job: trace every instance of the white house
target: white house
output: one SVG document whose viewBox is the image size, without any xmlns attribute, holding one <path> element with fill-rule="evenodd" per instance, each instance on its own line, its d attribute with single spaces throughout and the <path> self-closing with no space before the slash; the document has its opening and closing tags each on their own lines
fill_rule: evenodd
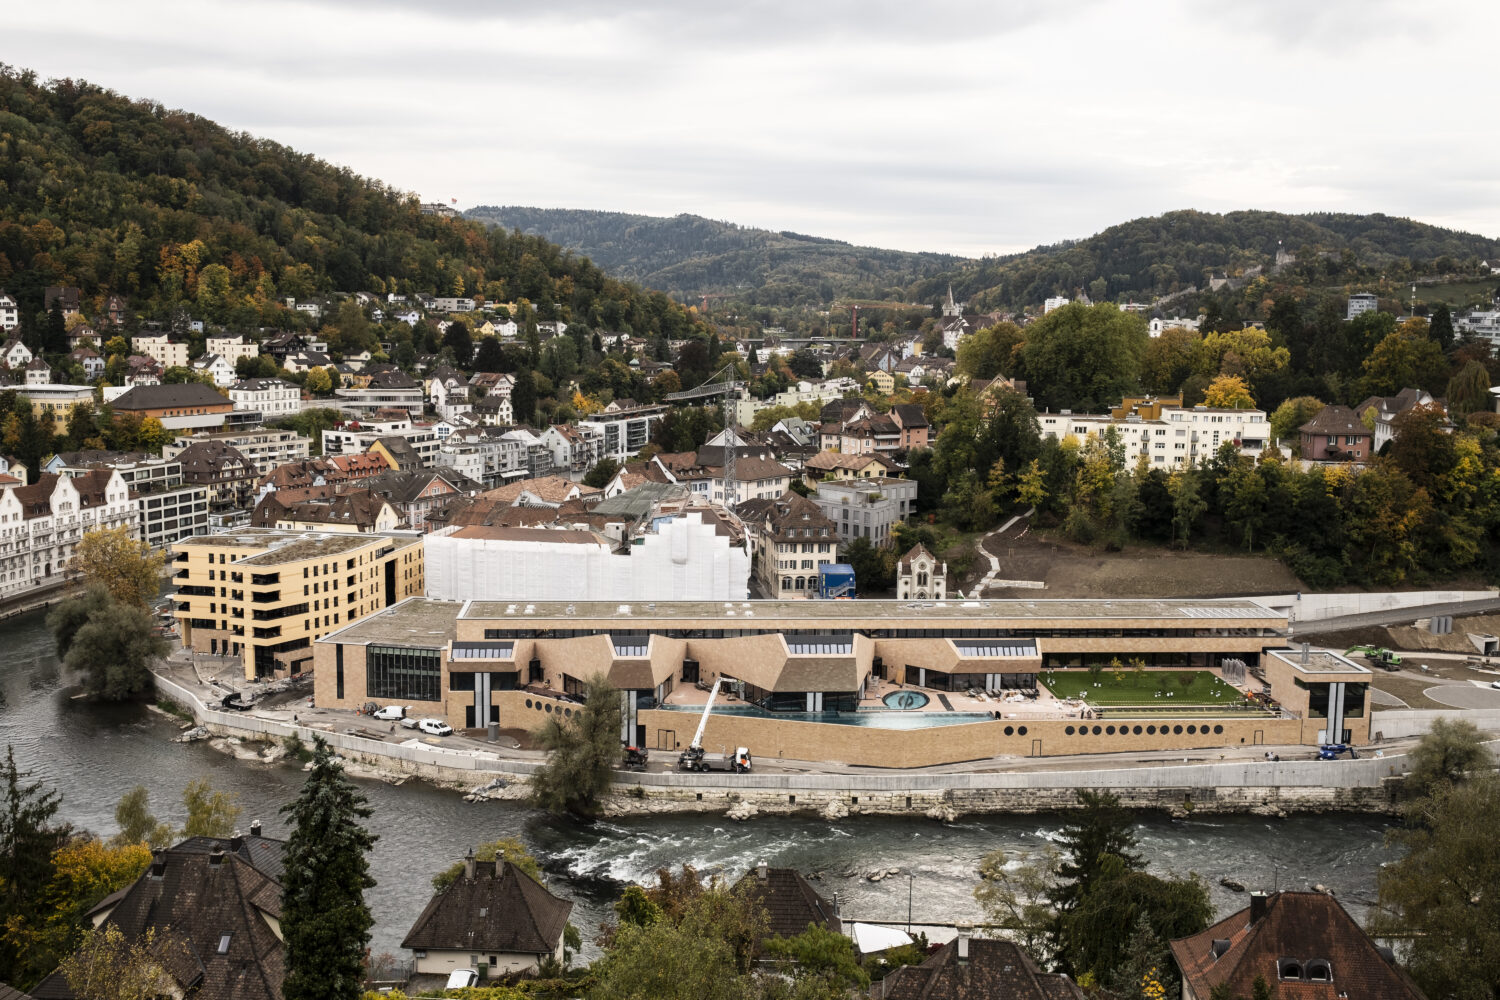
<svg viewBox="0 0 1500 1000">
<path fill-rule="evenodd" d="M 259 345 L 245 340 L 241 335 L 206 337 L 205 347 L 206 353 L 221 356 L 233 367 L 242 358 L 256 358 L 259 354 Z"/>
<path fill-rule="evenodd" d="M 171 367 L 186 367 L 188 363 L 188 345 L 184 343 L 173 343 L 166 333 L 154 335 L 138 335 L 132 338 L 132 349 L 134 353 L 151 357 L 164 369 Z"/>
<path fill-rule="evenodd" d="M 137 510 L 125 482 L 117 470 L 107 469 L 71 476 L 43 474 L 30 486 L 7 486 L 0 495 L 0 600 L 64 584 L 71 576 L 68 565 L 79 541 L 90 531 L 127 526 L 133 537 L 137 534 Z"/>
<path fill-rule="evenodd" d="M 233 362 L 218 354 L 207 354 L 193 362 L 192 368 L 196 371 L 206 373 L 213 379 L 215 385 L 222 388 L 226 388 L 236 383 L 237 379 Z"/>
<path fill-rule="evenodd" d="M 5 291 L 0 290 L 0 331 L 8 333 L 19 327 L 19 313 L 17 301 Z"/>
<path fill-rule="evenodd" d="M 229 386 L 229 396 L 236 411 L 257 411 L 269 419 L 296 414 L 301 409 L 301 391 L 297 385 L 278 378 L 255 378 L 236 382 Z"/>
<path fill-rule="evenodd" d="M 897 601 L 940 599 L 947 597 L 946 579 L 947 566 L 923 545 L 919 543 L 900 558 L 897 564 Z"/>
<path fill-rule="evenodd" d="M 21 370 L 33 360 L 33 354 L 19 338 L 10 338 L 0 348 L 0 360 L 12 370 Z"/>
</svg>

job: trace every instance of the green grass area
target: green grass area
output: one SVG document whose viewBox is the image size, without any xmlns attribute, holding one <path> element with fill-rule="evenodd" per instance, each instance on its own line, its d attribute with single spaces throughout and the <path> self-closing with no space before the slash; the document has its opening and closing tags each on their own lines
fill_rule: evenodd
<svg viewBox="0 0 1500 1000">
<path fill-rule="evenodd" d="M 1416 297 L 1419 303 L 1434 305 L 1440 302 L 1445 302 L 1452 306 L 1461 306 L 1473 304 L 1487 304 L 1493 296 L 1500 283 L 1500 277 L 1491 277 L 1486 279 L 1433 285 L 1418 285 L 1416 289 Z M 1404 302 L 1410 297 L 1409 289 L 1402 298 Z"/>
<path fill-rule="evenodd" d="M 1058 698 L 1083 698 L 1091 706 L 1105 707 L 1120 706 L 1183 707 L 1197 705 L 1238 705 L 1244 698 L 1239 690 L 1208 671 L 1160 670 L 1147 669 L 1137 672 L 1126 666 L 1119 673 L 1106 666 L 1096 677 L 1084 669 L 1042 671 L 1040 682 Z"/>
</svg>

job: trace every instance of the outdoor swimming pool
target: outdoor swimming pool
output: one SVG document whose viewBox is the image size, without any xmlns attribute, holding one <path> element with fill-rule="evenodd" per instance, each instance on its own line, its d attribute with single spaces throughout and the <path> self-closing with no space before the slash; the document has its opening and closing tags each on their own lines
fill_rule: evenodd
<svg viewBox="0 0 1500 1000">
<path fill-rule="evenodd" d="M 973 723 L 992 719 L 991 714 L 980 712 L 918 712 L 906 710 L 891 711 L 878 709 L 844 713 L 772 712 L 757 706 L 740 704 L 714 708 L 713 715 L 750 716 L 783 720 L 904 730 Z M 701 714 L 703 707 L 688 705 L 662 705 L 663 709 Z"/>
<path fill-rule="evenodd" d="M 928 695 L 913 691 L 902 690 L 889 693 L 881 700 L 890 708 L 902 710 L 912 710 L 921 708 L 927 705 L 930 700 Z"/>
</svg>

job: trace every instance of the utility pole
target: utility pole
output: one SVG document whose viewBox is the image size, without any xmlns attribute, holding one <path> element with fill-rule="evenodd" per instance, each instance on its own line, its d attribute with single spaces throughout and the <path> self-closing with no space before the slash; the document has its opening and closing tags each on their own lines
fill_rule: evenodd
<svg viewBox="0 0 1500 1000">
<path fill-rule="evenodd" d="M 908 873 L 909 886 L 908 899 L 908 927 L 907 932 L 910 937 L 912 926 L 912 896 L 914 877 L 914 873 L 910 871 Z"/>
<path fill-rule="evenodd" d="M 733 390 L 735 369 L 733 365 L 726 365 L 724 372 L 724 394 L 723 399 L 724 421 L 724 454 L 722 475 L 724 487 L 724 503 L 727 510 L 733 511 L 737 502 L 737 485 L 735 465 L 737 437 L 734 430 L 734 417 L 735 403 L 731 396 Z"/>
</svg>

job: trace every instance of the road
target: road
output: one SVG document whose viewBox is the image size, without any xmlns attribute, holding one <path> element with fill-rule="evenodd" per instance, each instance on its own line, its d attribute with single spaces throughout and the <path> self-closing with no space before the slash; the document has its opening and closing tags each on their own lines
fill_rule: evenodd
<svg viewBox="0 0 1500 1000">
<path fill-rule="evenodd" d="M 1409 624 L 1417 619 L 1438 616 L 1449 616 L 1460 617 L 1500 611 L 1500 598 L 1479 601 L 1419 606 L 1301 622 L 1296 624 L 1295 631 L 1305 635 L 1315 635 L 1326 632 L 1365 627 Z M 1289 627 L 1289 635 L 1294 634 L 1293 629 Z"/>
</svg>

